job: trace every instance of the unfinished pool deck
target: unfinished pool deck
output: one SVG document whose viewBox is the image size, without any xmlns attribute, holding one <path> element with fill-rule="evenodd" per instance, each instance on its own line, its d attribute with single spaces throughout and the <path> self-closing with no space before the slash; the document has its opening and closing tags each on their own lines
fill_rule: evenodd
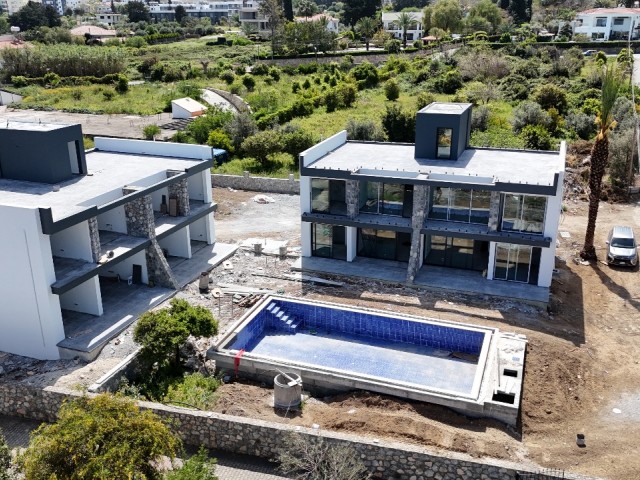
<svg viewBox="0 0 640 480">
<path fill-rule="evenodd" d="M 539 306 L 546 306 L 549 299 L 549 289 L 530 284 L 491 280 L 484 278 L 481 272 L 426 265 L 420 269 L 413 283 L 406 283 L 407 263 L 403 262 L 357 257 L 351 262 L 326 258 L 310 257 L 300 257 L 292 266 L 292 270 L 360 278 L 369 278 L 395 284 L 402 284 L 412 287 L 446 290 L 473 295 L 483 295 L 521 301 Z"/>
</svg>

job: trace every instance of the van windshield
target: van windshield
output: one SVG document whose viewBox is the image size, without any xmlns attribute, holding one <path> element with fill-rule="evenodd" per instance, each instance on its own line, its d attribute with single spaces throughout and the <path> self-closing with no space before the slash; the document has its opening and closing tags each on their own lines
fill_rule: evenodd
<svg viewBox="0 0 640 480">
<path fill-rule="evenodd" d="M 633 238 L 612 238 L 611 242 L 611 246 L 613 247 L 620 248 L 635 248 L 635 242 Z"/>
</svg>

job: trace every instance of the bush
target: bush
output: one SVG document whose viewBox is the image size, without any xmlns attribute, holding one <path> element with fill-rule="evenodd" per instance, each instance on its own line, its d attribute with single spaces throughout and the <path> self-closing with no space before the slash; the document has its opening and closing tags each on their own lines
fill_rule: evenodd
<svg viewBox="0 0 640 480">
<path fill-rule="evenodd" d="M 589 140 L 596 132 L 595 116 L 585 114 L 585 113 L 576 111 L 568 114 L 565 118 L 565 125 L 568 130 L 572 131 L 580 138 L 584 140 Z"/>
<path fill-rule="evenodd" d="M 352 480 L 368 480 L 371 476 L 357 454 L 352 448 L 344 446 L 332 446 L 319 437 L 304 437 L 293 434 L 285 440 L 283 448 L 278 452 L 277 460 L 280 464 L 279 469 L 286 475 L 299 480 L 324 480 L 329 479 Z"/>
<path fill-rule="evenodd" d="M 287 128 L 286 126 L 281 134 L 282 151 L 289 154 L 295 159 L 295 163 L 297 164 L 297 160 L 300 153 L 306 150 L 315 144 L 313 136 L 301 128 Z"/>
<path fill-rule="evenodd" d="M 553 84 L 545 84 L 538 87 L 534 93 L 533 98 L 545 111 L 553 107 L 559 111 L 557 112 L 564 113 L 567 109 L 567 96 L 565 91 L 559 87 Z"/>
<path fill-rule="evenodd" d="M 537 150 L 549 150 L 551 147 L 551 138 L 546 128 L 541 125 L 527 125 L 521 130 L 520 135 L 524 139 L 525 148 Z"/>
<path fill-rule="evenodd" d="M 266 64 L 261 63 L 252 67 L 251 72 L 254 75 L 267 75 L 269 72 L 269 66 Z"/>
<path fill-rule="evenodd" d="M 245 139 L 241 145 L 241 150 L 246 156 L 255 158 L 265 169 L 268 167 L 268 155 L 282 151 L 283 145 L 280 136 L 271 130 L 259 132 Z"/>
<path fill-rule="evenodd" d="M 531 125 L 533 126 L 538 125 L 542 126 L 546 128 L 549 125 L 550 121 L 549 115 L 542 109 L 538 103 L 532 102 L 523 102 L 514 109 L 513 114 L 512 123 L 514 131 L 518 133 L 525 127 Z"/>
<path fill-rule="evenodd" d="M 463 82 L 460 73 L 455 70 L 451 70 L 442 76 L 438 77 L 434 83 L 434 88 L 438 93 L 452 94 L 456 93 L 458 89 L 459 89 L 463 86 Z"/>
<path fill-rule="evenodd" d="M 115 88 L 116 92 L 120 94 L 124 94 L 125 93 L 129 90 L 129 86 L 128 79 L 125 75 L 120 74 L 116 83 Z"/>
<path fill-rule="evenodd" d="M 385 141 L 385 135 L 382 129 L 372 120 L 363 120 L 349 119 L 346 127 L 348 140 L 367 141 Z"/>
<path fill-rule="evenodd" d="M 382 126 L 390 142 L 405 142 L 410 143 L 415 140 L 415 116 L 412 112 L 404 111 L 397 105 L 392 105 L 387 107 L 385 112 L 382 117 Z"/>
<path fill-rule="evenodd" d="M 57 86 L 60 82 L 60 76 L 55 73 L 51 72 L 49 72 L 44 75 L 43 80 L 45 85 L 53 87 Z"/>
<path fill-rule="evenodd" d="M 201 446 L 197 454 L 192 456 L 187 460 L 184 463 L 180 469 L 171 471 L 165 474 L 164 480 L 218 480 L 218 477 L 214 476 L 216 460 L 214 459 L 208 459 L 207 452 L 205 448 Z"/>
<path fill-rule="evenodd" d="M 395 79 L 390 79 L 385 83 L 384 88 L 386 98 L 390 101 L 394 101 L 398 99 L 400 95 L 400 87 Z"/>
<path fill-rule="evenodd" d="M 10 480 L 9 471 L 11 464 L 11 451 L 0 429 L 0 480 Z"/>
<path fill-rule="evenodd" d="M 634 145 L 634 133 L 633 129 L 627 129 L 620 132 L 616 132 L 610 137 L 609 154 L 609 159 L 610 163 L 609 172 L 609 179 L 612 187 L 617 194 L 627 196 L 627 188 L 630 183 L 630 168 L 633 164 L 635 152 Z"/>
<path fill-rule="evenodd" d="M 400 40 L 394 39 L 389 39 L 391 40 L 387 40 L 384 44 L 384 49 L 389 53 L 399 53 L 401 50 L 402 42 L 401 44 Z"/>
<path fill-rule="evenodd" d="M 379 78 L 379 74 L 377 69 L 374 65 L 369 62 L 365 61 L 351 70 L 351 75 L 355 78 L 359 85 L 361 85 L 365 88 L 370 88 L 374 87 L 378 84 Z"/>
<path fill-rule="evenodd" d="M 154 140 L 156 136 L 160 134 L 161 130 L 159 126 L 155 124 L 151 124 L 144 127 L 143 128 L 143 135 L 146 140 Z"/>
<path fill-rule="evenodd" d="M 184 374 L 182 380 L 170 386 L 163 400 L 163 403 L 172 404 L 185 405 L 203 410 L 211 410 L 214 406 L 217 399 L 216 391 L 221 384 L 219 380 L 214 377 L 205 376 L 201 373 L 194 373 Z"/>
<path fill-rule="evenodd" d="M 220 79 L 224 81 L 227 85 L 231 85 L 234 81 L 235 80 L 235 76 L 233 72 L 229 70 L 228 70 L 220 74 Z"/>
<path fill-rule="evenodd" d="M 471 127 L 472 131 L 477 130 L 482 131 L 486 131 L 489 125 L 489 119 L 490 115 L 489 108 L 485 106 L 481 106 L 473 110 L 472 109 L 472 114 Z"/>
<path fill-rule="evenodd" d="M 255 87 L 256 83 L 255 79 L 250 75 L 249 76 L 248 74 L 243 76 L 242 81 L 243 84 L 248 91 L 252 91 Z"/>
<path fill-rule="evenodd" d="M 214 148 L 226 150 L 230 155 L 233 154 L 234 149 L 231 140 L 225 131 L 219 129 L 215 129 L 210 132 L 206 144 Z"/>
<path fill-rule="evenodd" d="M 420 93 L 419 93 L 416 99 L 416 105 L 418 110 L 420 110 L 426 106 L 434 102 L 436 97 L 432 94 L 428 92 L 422 92 Z"/>
<path fill-rule="evenodd" d="M 20 459 L 26 478 L 33 480 L 65 479 L 142 478 L 152 480 L 162 478 L 150 461 L 165 455 L 173 458 L 180 447 L 180 442 L 158 416 L 149 410 L 141 411 L 133 402 L 106 394 L 101 394 L 94 398 L 84 397 L 61 404 L 56 423 L 43 424 L 33 432 L 29 446 Z"/>
</svg>

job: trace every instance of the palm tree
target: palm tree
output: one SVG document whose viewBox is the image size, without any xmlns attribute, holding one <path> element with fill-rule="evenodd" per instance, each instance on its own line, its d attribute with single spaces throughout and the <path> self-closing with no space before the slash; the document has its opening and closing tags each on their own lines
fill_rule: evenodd
<svg viewBox="0 0 640 480">
<path fill-rule="evenodd" d="M 597 259 L 594 243 L 595 229 L 602 187 L 602 181 L 608 161 L 609 151 L 609 145 L 608 132 L 616 125 L 613 116 L 613 106 L 619 92 L 622 83 L 615 65 L 609 65 L 605 70 L 602 81 L 600 113 L 597 119 L 599 130 L 591 152 L 591 163 L 589 179 L 589 200 L 588 221 L 585 236 L 584 245 L 580 253 L 582 259 Z"/>
<path fill-rule="evenodd" d="M 413 24 L 417 23 L 414 18 L 410 13 L 406 12 L 400 12 L 397 19 L 393 23 L 399 27 L 402 31 L 403 44 L 403 48 L 406 48 L 407 36 L 407 30 L 409 30 Z"/>
<path fill-rule="evenodd" d="M 371 17 L 366 17 L 359 19 L 355 26 L 356 31 L 364 38 L 366 46 L 366 50 L 368 51 L 371 38 L 374 36 L 378 29 L 379 25 L 378 21 Z"/>
</svg>

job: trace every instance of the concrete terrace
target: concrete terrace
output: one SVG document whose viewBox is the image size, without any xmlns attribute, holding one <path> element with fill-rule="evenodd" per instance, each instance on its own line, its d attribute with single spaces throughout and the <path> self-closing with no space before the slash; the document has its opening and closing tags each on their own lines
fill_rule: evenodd
<svg viewBox="0 0 640 480">
<path fill-rule="evenodd" d="M 413 283 L 408 286 L 446 290 L 473 295 L 486 295 L 531 303 L 537 305 L 546 305 L 549 298 L 549 289 L 530 284 L 503 281 L 487 280 L 480 272 L 427 265 L 420 269 Z M 403 262 L 356 257 L 353 262 L 315 257 L 301 257 L 292 266 L 293 270 L 308 272 L 314 272 L 360 278 L 369 278 L 391 283 L 406 284 L 407 264 Z"/>
</svg>

